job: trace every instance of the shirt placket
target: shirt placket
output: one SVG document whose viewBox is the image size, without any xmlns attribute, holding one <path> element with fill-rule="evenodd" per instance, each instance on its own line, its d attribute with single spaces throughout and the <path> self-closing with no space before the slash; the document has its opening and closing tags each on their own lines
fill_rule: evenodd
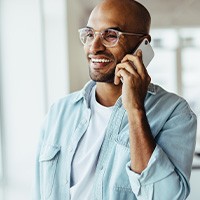
<svg viewBox="0 0 200 200">
<path fill-rule="evenodd" d="M 80 140 L 86 131 L 88 127 L 89 123 L 89 120 L 91 115 L 91 111 L 90 109 L 86 109 L 84 112 L 84 114 L 79 124 L 75 130 L 75 131 L 72 135 L 71 141 L 69 142 L 69 146 L 67 152 L 67 161 L 66 165 L 67 165 L 66 169 L 67 173 L 66 180 L 66 184 L 68 196 L 68 199 L 70 199 L 70 194 L 71 176 L 71 164 L 75 153 L 77 148 L 77 146 Z"/>
<path fill-rule="evenodd" d="M 107 167 L 107 161 L 108 161 L 113 148 L 115 146 L 113 142 L 119 133 L 121 124 L 125 113 L 125 111 L 120 102 L 117 102 L 115 106 L 109 122 L 106 131 L 105 138 L 104 140 L 101 148 L 98 162 L 95 177 L 93 199 L 96 200 L 103 200 L 103 187 L 107 187 L 106 186 L 103 182 L 103 178 L 105 171 Z"/>
</svg>

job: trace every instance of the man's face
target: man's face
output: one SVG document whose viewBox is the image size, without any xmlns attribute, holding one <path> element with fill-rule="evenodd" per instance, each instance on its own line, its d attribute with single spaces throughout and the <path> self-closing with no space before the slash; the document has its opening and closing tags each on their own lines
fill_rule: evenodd
<svg viewBox="0 0 200 200">
<path fill-rule="evenodd" d="M 120 63 L 124 56 L 128 53 L 132 53 L 135 48 L 139 42 L 138 38 L 133 36 L 121 35 L 121 36 L 116 46 L 112 47 L 106 47 L 102 44 L 99 33 L 97 34 L 92 44 L 88 46 L 84 46 L 85 53 L 86 53 L 89 65 L 89 71 L 91 79 L 98 82 L 104 82 L 113 83 L 114 79 L 115 72 L 115 68 L 118 63 Z M 133 18 L 129 20 L 127 17 L 126 9 L 121 12 L 121 8 L 116 7 L 111 9 L 108 5 L 104 5 L 95 9 L 91 14 L 88 22 L 87 26 L 92 28 L 96 31 L 102 31 L 109 28 L 114 28 L 118 29 L 123 32 L 134 32 L 134 27 L 132 26 L 136 23 Z"/>
</svg>

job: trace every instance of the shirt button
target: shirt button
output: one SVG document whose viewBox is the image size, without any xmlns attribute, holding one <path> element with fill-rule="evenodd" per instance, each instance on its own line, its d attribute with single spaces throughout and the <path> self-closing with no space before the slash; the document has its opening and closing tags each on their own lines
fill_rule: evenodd
<svg viewBox="0 0 200 200">
<path fill-rule="evenodd" d="M 71 147 L 69 147 L 69 152 L 72 152 L 73 150 L 73 148 Z"/>
<path fill-rule="evenodd" d="M 87 119 L 83 119 L 82 122 L 83 125 L 87 123 Z"/>
</svg>

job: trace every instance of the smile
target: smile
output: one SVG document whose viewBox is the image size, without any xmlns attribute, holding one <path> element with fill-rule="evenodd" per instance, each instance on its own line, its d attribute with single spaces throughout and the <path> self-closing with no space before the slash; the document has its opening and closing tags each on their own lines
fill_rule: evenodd
<svg viewBox="0 0 200 200">
<path fill-rule="evenodd" d="M 91 61 L 94 63 L 107 63 L 111 62 L 111 60 L 105 59 L 96 59 L 92 58 Z"/>
</svg>

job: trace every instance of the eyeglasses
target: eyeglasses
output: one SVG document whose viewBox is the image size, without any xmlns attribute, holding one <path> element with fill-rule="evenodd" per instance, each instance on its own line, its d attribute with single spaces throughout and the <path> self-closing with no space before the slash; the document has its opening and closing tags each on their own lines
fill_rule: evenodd
<svg viewBox="0 0 200 200">
<path fill-rule="evenodd" d="M 113 29 L 108 29 L 101 31 L 96 31 L 92 28 L 87 27 L 78 30 L 80 35 L 80 39 L 83 44 L 84 45 L 88 46 L 91 45 L 97 34 L 101 35 L 100 36 L 101 41 L 104 46 L 109 47 L 113 47 L 117 44 L 119 40 L 121 35 L 129 35 L 133 36 L 140 37 L 144 36 L 146 34 L 138 33 L 133 33 L 123 32 Z"/>
</svg>

